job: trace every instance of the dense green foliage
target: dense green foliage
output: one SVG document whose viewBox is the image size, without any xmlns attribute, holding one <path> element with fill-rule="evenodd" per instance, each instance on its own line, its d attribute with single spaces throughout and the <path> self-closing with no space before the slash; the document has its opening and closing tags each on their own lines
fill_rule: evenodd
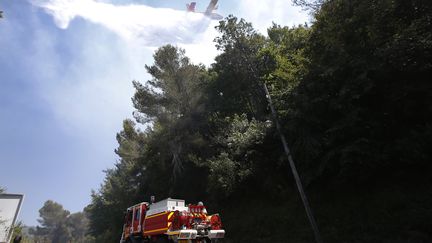
<svg viewBox="0 0 432 243">
<path fill-rule="evenodd" d="M 88 236 L 88 224 L 89 224 L 87 216 L 81 212 L 70 214 L 70 212 L 64 209 L 62 205 L 50 200 L 47 200 L 39 211 L 40 217 L 37 221 L 41 224 L 29 232 L 32 236 L 32 240 L 35 242 L 49 242 L 54 243 L 75 242 L 80 243 L 93 242 L 94 240 L 92 237 Z"/>
<path fill-rule="evenodd" d="M 153 79 L 145 83 L 134 81 L 135 93 L 133 99 L 136 122 L 125 119 L 122 131 L 117 134 L 118 148 L 116 152 L 120 159 L 114 168 L 106 171 L 106 178 L 101 188 L 92 194 L 92 203 L 85 209 L 90 218 L 91 234 L 100 242 L 117 242 L 121 234 L 123 213 L 127 207 L 155 195 L 159 200 L 168 197 L 185 199 L 189 202 L 205 201 L 210 212 L 221 212 L 228 242 L 312 242 L 313 238 L 274 126 L 261 85 L 264 81 L 269 88 L 283 128 L 307 191 L 325 242 L 432 242 L 432 195 L 430 191 L 432 180 L 429 174 L 432 157 L 432 86 L 430 82 L 432 71 L 432 2 L 421 0 L 329 0 L 316 2 L 296 1 L 306 7 L 313 7 L 314 20 L 311 26 L 283 27 L 275 24 L 268 29 L 268 38 L 255 31 L 250 23 L 230 16 L 220 23 L 216 47 L 221 51 L 210 68 L 192 64 L 181 49 L 168 45 L 155 51 L 154 65 L 145 67 Z"/>
</svg>

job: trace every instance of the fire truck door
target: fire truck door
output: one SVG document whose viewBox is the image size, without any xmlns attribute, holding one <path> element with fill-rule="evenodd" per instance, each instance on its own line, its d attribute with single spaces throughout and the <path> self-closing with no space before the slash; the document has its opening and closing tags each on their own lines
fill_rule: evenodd
<svg viewBox="0 0 432 243">
<path fill-rule="evenodd" d="M 133 232 L 136 233 L 140 232 L 139 225 L 140 225 L 141 211 L 141 207 L 139 206 L 135 208 L 134 207 L 133 228 Z"/>
<path fill-rule="evenodd" d="M 132 220 L 133 214 L 132 210 L 128 210 L 126 214 L 125 230 L 124 234 L 125 232 L 125 238 L 127 238 L 128 237 L 130 233 L 130 229 L 132 225 Z"/>
</svg>

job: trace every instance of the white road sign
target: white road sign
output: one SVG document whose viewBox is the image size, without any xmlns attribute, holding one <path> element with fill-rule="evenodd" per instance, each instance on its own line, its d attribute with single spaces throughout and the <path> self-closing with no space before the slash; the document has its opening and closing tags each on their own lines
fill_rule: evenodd
<svg viewBox="0 0 432 243">
<path fill-rule="evenodd" d="M 12 235 L 12 230 L 13 226 L 16 222 L 19 211 L 21 207 L 24 195 L 18 194 L 0 194 L 0 243 L 9 243 L 11 239 Z"/>
</svg>

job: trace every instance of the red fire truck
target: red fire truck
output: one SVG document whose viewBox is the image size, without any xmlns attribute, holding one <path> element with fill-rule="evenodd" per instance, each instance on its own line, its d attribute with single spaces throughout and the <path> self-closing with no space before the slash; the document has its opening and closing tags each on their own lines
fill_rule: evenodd
<svg viewBox="0 0 432 243">
<path fill-rule="evenodd" d="M 168 243 L 172 242 L 185 243 L 201 243 L 216 242 L 220 239 L 224 238 L 226 232 L 222 228 L 221 218 L 218 214 L 208 215 L 205 206 L 200 201 L 197 205 L 190 204 L 186 206 L 184 200 L 174 199 L 169 198 L 155 203 L 142 202 L 127 209 L 120 243 L 140 243 L 149 242 Z"/>
</svg>

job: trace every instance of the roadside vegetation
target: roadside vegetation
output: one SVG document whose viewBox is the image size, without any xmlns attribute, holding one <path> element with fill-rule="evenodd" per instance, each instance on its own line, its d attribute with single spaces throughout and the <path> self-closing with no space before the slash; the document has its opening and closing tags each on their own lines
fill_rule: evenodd
<svg viewBox="0 0 432 243">
<path fill-rule="evenodd" d="M 100 242 L 117 242 L 122 229 L 123 212 L 129 206 L 141 201 L 148 201 L 152 194 L 159 199 L 170 197 L 184 199 L 189 202 L 205 201 L 211 212 L 220 211 L 227 234 L 226 242 L 313 242 L 313 237 L 277 134 L 262 87 L 263 81 L 268 85 L 286 136 L 308 194 L 325 242 L 431 242 L 432 201 L 430 169 L 432 136 L 432 86 L 430 79 L 432 72 L 432 2 L 416 0 L 377 1 L 373 0 L 330 0 L 317 2 L 313 5 L 297 1 L 311 11 L 314 19 L 311 25 L 286 27 L 275 24 L 269 28 L 267 37 L 256 32 L 250 22 L 231 16 L 222 21 L 217 28 L 221 34 L 214 41 L 220 53 L 210 68 L 191 63 L 182 49 L 170 45 L 159 48 L 154 55 L 154 64 L 145 68 L 153 78 L 147 82 L 134 81 L 135 93 L 133 98 L 135 120 L 125 120 L 121 131 L 117 135 L 119 160 L 115 167 L 106 171 L 106 177 L 100 189 L 92 194 L 92 202 L 86 209 L 90 222 L 90 233 Z"/>
<path fill-rule="evenodd" d="M 313 236 L 277 133 L 262 86 L 267 84 L 302 180 L 305 185 L 324 242 L 380 242 L 387 243 L 432 242 L 432 179 L 430 175 L 432 156 L 432 2 L 420 0 L 328 0 L 315 2 L 295 1 L 311 11 L 313 18 L 312 24 L 288 27 L 275 24 L 269 27 L 267 36 L 259 34 L 248 21 L 231 16 L 220 22 L 215 43 L 220 53 L 210 67 L 191 63 L 183 49 L 169 45 L 159 48 L 154 55 L 154 64 L 145 68 L 153 79 L 133 82 L 135 93 L 132 99 L 135 109 L 134 120 L 124 120 L 123 128 L 117 135 L 118 147 L 115 152 L 120 158 L 114 167 L 106 171 L 106 177 L 100 188 L 92 193 L 92 201 L 79 216 L 63 211 L 62 224 L 68 225 L 69 220 L 88 220 L 87 239 L 97 242 L 119 242 L 125 209 L 154 195 L 157 199 L 178 198 L 191 202 L 204 201 L 210 212 L 220 212 L 227 235 L 225 242 L 313 242 Z M 48 230 L 52 236 L 63 227 L 51 227 L 50 218 L 41 213 L 43 230 Z M 42 209 L 59 206 L 49 200 Z"/>
</svg>

